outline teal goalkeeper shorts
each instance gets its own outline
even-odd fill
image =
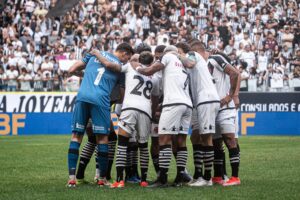
[[[78,101],[75,103],[75,107],[73,112],[72,123],[72,132],[76,132],[79,133],[84,134],[89,118],[91,118],[92,122],[92,129],[94,134],[109,134],[110,130],[110,107],[106,108],[89,103],[85,102]]]

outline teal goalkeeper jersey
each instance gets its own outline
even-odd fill
[[[98,61],[98,59],[90,54],[87,54],[82,60],[86,65],[84,76],[79,90],[77,96],[76,101],[86,102],[103,107],[110,108],[110,96],[112,91],[114,87],[118,81],[121,74],[116,72],[111,71],[105,68],[103,64]],[[102,55],[112,62],[117,63],[121,65],[121,63],[117,57],[112,54],[108,52],[101,52]]]

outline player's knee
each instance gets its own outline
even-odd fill
[[[171,145],[172,143],[172,136],[170,135],[164,134],[166,135],[160,135],[159,138],[159,146],[167,145]]]
[[[224,141],[228,149],[235,148],[237,147],[237,145],[236,141],[234,137],[234,134],[225,134],[223,135]]]
[[[178,135],[177,139],[177,143],[178,147],[185,147],[186,145],[186,139],[187,135]]]
[[[83,136],[84,134],[81,132],[73,131],[72,135],[71,140],[72,141],[80,143],[82,142]]]
[[[97,144],[108,144],[108,136],[107,135],[103,135],[99,134],[100,135],[96,135],[96,140]]]
[[[192,143],[193,144],[197,144],[199,140],[199,135],[198,130],[193,130],[192,134],[191,135],[190,139]]]
[[[203,134],[205,135],[201,135],[201,143],[199,143],[203,146],[212,146],[213,145],[212,138],[212,134]]]

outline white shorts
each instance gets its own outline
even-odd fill
[[[152,123],[151,128],[151,137],[158,137],[159,136],[158,133],[158,124],[156,123]]]
[[[196,110],[195,108],[193,111],[193,120],[192,129],[195,130],[199,130],[199,134],[206,134],[215,133],[216,131],[216,124],[215,126],[216,117],[218,113],[220,106],[221,105],[217,102],[218,103],[210,103],[199,105]]]
[[[236,117],[236,110],[234,109],[229,109],[227,110],[223,110],[218,113],[216,120],[216,134],[214,135],[214,139],[222,138],[222,134],[226,134],[231,133],[236,134],[236,121],[235,123]]]
[[[168,106],[163,108],[159,122],[159,126],[158,131],[159,134],[188,134],[191,119],[192,115],[192,109],[189,107],[185,105],[175,105],[173,106]]]
[[[149,136],[151,132],[151,121],[149,117],[145,114],[139,111],[133,110],[126,110],[121,112],[121,116],[120,116],[118,125],[132,137],[130,138],[134,138],[136,131],[136,138],[140,143],[144,143],[148,141]]]

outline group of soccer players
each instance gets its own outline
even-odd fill
[[[153,55],[149,46],[142,42],[135,50],[127,43],[120,44],[114,53],[93,50],[86,55],[83,60],[76,63],[69,70],[70,74],[80,75],[84,69],[83,79],[76,100],[72,122],[72,136],[68,153],[69,180],[67,186],[74,187],[80,183],[84,182],[84,171],[94,152],[96,159],[96,171],[95,180],[99,186],[108,186],[112,188],[121,188],[125,186],[125,182],[139,182],[141,187],[168,187],[168,172],[173,154],[176,160],[177,173],[173,186],[180,186],[184,184],[191,186],[209,186],[216,184],[227,186],[241,184],[238,175],[240,159],[240,153],[237,141],[236,129],[237,109],[239,105],[239,90],[240,78],[239,71],[230,64],[230,59],[224,54],[216,50],[208,50],[200,40],[193,40],[188,43],[181,42],[173,46],[157,46]],[[118,137],[115,133],[110,118],[111,94],[114,88],[118,89],[120,103],[116,111],[119,115],[119,125]],[[186,140],[191,126],[192,128],[191,141],[193,145],[193,154],[195,170],[192,179],[186,172],[186,166],[188,155]],[[150,153],[158,179],[149,185],[147,179],[149,159],[148,141],[151,135],[152,140]],[[223,142],[228,149],[232,173],[231,178],[227,178],[225,170],[225,156]],[[116,148],[116,181],[110,184],[111,172],[115,152]],[[88,142],[83,148],[78,165],[80,145],[85,131],[88,136]],[[140,162],[140,177],[138,171],[138,158]],[[212,168],[214,168],[214,176],[212,177]]]

